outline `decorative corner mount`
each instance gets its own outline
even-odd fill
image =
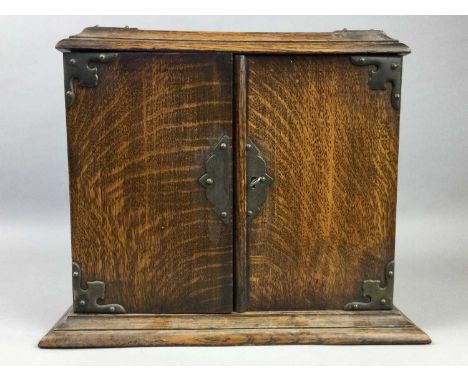
[[[394,275],[394,260],[387,264],[385,271],[385,285],[381,286],[381,280],[364,280],[362,286],[362,293],[364,297],[367,297],[369,301],[363,302],[350,302],[344,306],[344,310],[389,310],[393,308],[393,297]]]
[[[391,98],[391,103],[394,109],[400,110],[401,88],[402,64],[402,57],[398,56],[351,56],[350,59],[352,64],[362,66],[366,66],[370,65],[374,67],[369,69],[369,81],[368,79],[369,88],[373,90],[385,90],[388,83],[390,83],[392,87]]]
[[[95,66],[89,67],[90,63],[106,63],[112,61],[117,55],[117,53],[77,52],[68,52],[63,54],[64,66],[64,76],[65,98],[66,108],[70,107],[73,103],[75,99],[75,91],[73,85],[73,80],[77,78],[79,86],[90,87],[95,87],[98,83],[97,67]]]
[[[224,134],[212,149],[211,153],[208,158],[205,165],[206,173],[199,178],[200,185],[206,189],[206,196],[210,203],[214,206],[214,210],[216,214],[226,225],[229,221],[231,195],[230,186],[230,168],[231,164],[230,157],[230,152],[229,137]]]
[[[105,292],[105,284],[101,281],[88,281],[86,290],[81,288],[81,269],[77,263],[73,262],[72,267],[73,293],[73,305],[75,313],[110,313],[108,314],[122,313],[126,312],[124,307],[118,304],[108,304],[102,305],[98,302],[104,300]]]

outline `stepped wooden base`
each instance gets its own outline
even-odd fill
[[[91,314],[74,314],[71,308],[40,342],[39,348],[78,348],[189,345],[201,346],[210,345],[263,345],[286,344],[427,344],[431,342],[430,338],[398,310],[384,311],[362,311],[358,312],[342,311],[278,312],[258,312],[223,314],[185,314],[175,315],[131,314],[113,315]]]

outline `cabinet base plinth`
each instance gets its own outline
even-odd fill
[[[429,337],[398,310],[382,311],[312,311],[290,312],[258,312],[223,314],[121,314],[117,315],[95,314],[76,314],[70,309],[40,342],[39,348],[79,348],[157,346],[211,346],[249,345],[312,344],[427,344],[431,342]]]

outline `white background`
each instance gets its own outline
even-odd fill
[[[209,16],[163,17],[102,17],[55,17],[0,17],[1,46],[0,54],[0,363],[11,364],[270,364],[468,364],[468,141],[468,17],[285,17]],[[159,348],[68,350],[39,350],[35,345],[71,303],[71,269],[64,100],[61,54],[53,49],[56,41],[96,23],[102,26],[125,26],[154,29],[246,31],[328,31],[340,29],[380,29],[410,46],[414,53],[404,58],[401,120],[399,185],[397,227],[395,304],[433,338],[433,344],[426,346],[313,346],[202,348]]]

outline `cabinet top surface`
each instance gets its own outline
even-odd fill
[[[349,31],[345,29],[340,31],[317,33],[278,33],[256,32],[214,32],[141,30],[134,28],[121,28],[99,27],[87,27],[80,33],[58,42],[56,48],[62,51],[77,50],[146,51],[203,51],[241,53],[261,53],[334,54],[406,54],[410,52],[409,46],[387,36],[383,31],[371,30]]]

